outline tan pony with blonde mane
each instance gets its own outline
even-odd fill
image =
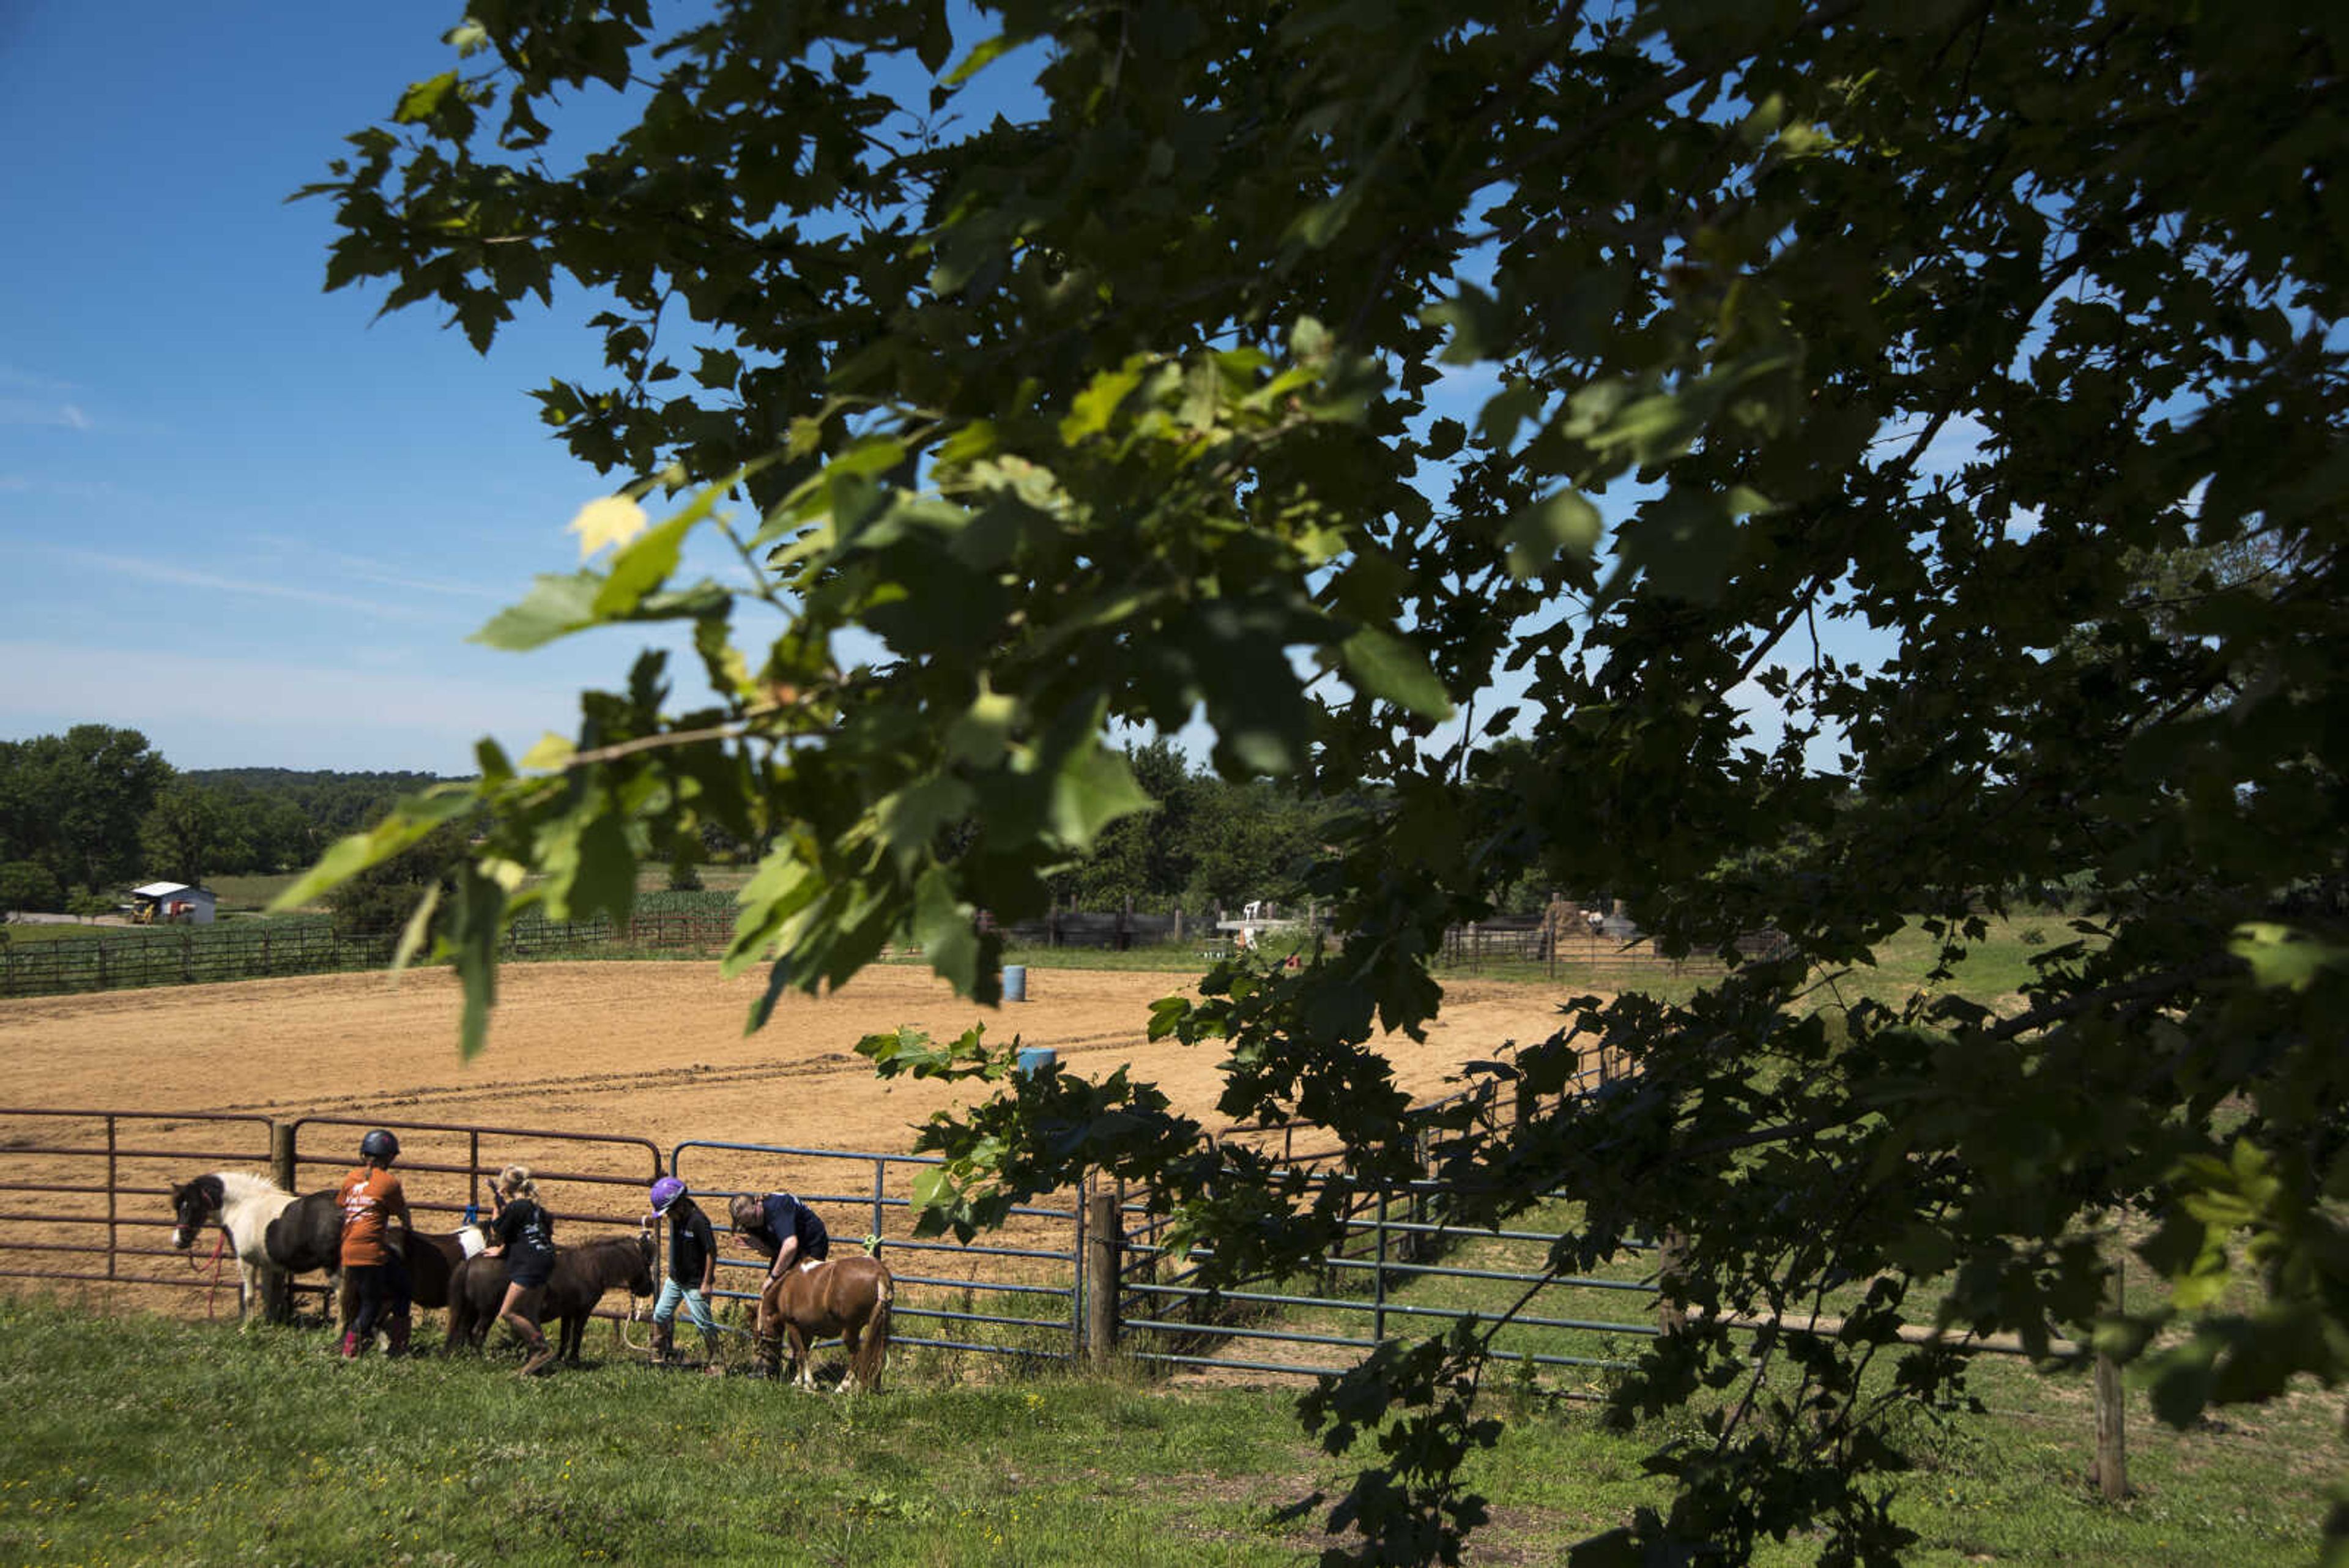
[[[849,1355],[849,1367],[840,1392],[878,1392],[887,1353],[894,1277],[877,1259],[862,1255],[802,1263],[766,1284],[760,1296],[755,1328],[760,1356],[770,1376],[778,1371],[781,1337],[787,1337],[799,1387],[813,1389],[811,1343],[839,1334]]]

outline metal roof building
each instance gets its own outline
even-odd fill
[[[131,890],[135,917],[145,922],[181,921],[202,924],[213,922],[216,917],[216,896],[209,889],[174,882],[155,882]]]

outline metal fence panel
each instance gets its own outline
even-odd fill
[[[0,1107],[0,1148],[6,1154],[0,1188],[0,1277],[108,1287],[129,1292],[210,1290],[215,1308],[223,1282],[233,1304],[237,1277],[235,1261],[215,1257],[202,1243],[182,1253],[171,1248],[171,1186],[221,1168],[267,1169],[272,1124],[267,1116],[240,1114]]]
[[[987,1241],[971,1243],[915,1236],[913,1183],[919,1174],[944,1163],[934,1157],[694,1138],[675,1146],[670,1168],[711,1210],[713,1225],[730,1235],[724,1207],[740,1194],[790,1190],[825,1219],[836,1247],[858,1245],[857,1230],[834,1226],[834,1217],[853,1213],[865,1246],[890,1264],[899,1293],[892,1318],[942,1324],[978,1324],[1016,1331],[1012,1336],[982,1341],[892,1334],[893,1345],[1068,1360],[1078,1356],[1081,1348],[1081,1205],[1048,1201],[1019,1206]],[[1064,1303],[1052,1318],[973,1311],[982,1299],[1022,1296]],[[737,1301],[755,1300],[756,1289],[723,1288],[726,1271],[764,1270],[764,1258],[722,1256],[719,1296]],[[801,1186],[787,1188],[775,1179],[782,1161]]]

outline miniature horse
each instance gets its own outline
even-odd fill
[[[812,1389],[811,1341],[840,1334],[849,1355],[849,1367],[841,1390],[878,1392],[887,1353],[894,1277],[875,1257],[855,1255],[801,1264],[766,1284],[760,1298],[755,1328],[760,1355],[770,1376],[775,1373],[780,1356],[778,1330],[787,1336],[800,1387]]]
[[[412,1304],[419,1308],[439,1308],[450,1305],[454,1274],[468,1256],[460,1239],[461,1232],[434,1233],[410,1232],[403,1254],[407,1269]]]
[[[657,1289],[652,1272],[655,1250],[649,1231],[628,1237],[607,1237],[575,1247],[557,1247],[552,1273],[542,1299],[540,1321],[560,1318],[559,1355],[576,1363],[587,1320],[603,1295],[614,1285],[626,1284],[633,1296],[650,1296]],[[450,1281],[448,1349],[480,1348],[497,1318],[511,1279],[505,1257],[478,1255],[463,1260]]]
[[[407,1269],[411,1307],[419,1309],[444,1308],[450,1304],[452,1276],[467,1257],[460,1239],[462,1232],[431,1233],[413,1231],[395,1231],[395,1245],[398,1246]],[[346,1278],[340,1302],[340,1321],[347,1326],[355,1320],[357,1309],[356,1288]]]
[[[176,1221],[172,1238],[174,1248],[186,1251],[204,1227],[219,1223],[235,1250],[240,1266],[240,1320],[249,1325],[262,1268],[274,1268],[290,1276],[320,1270],[330,1275],[328,1301],[333,1301],[332,1277],[339,1272],[342,1214],[332,1189],[296,1198],[266,1179],[244,1172],[222,1171],[199,1177],[186,1184],[172,1184],[171,1198]]]

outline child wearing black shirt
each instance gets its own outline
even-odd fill
[[[666,1175],[653,1183],[650,1192],[652,1212],[646,1224],[666,1217],[670,1226],[668,1269],[652,1314],[655,1360],[665,1364],[674,1358],[674,1321],[680,1302],[701,1334],[708,1357],[704,1370],[716,1375],[724,1369],[718,1364],[718,1332],[707,1300],[714,1287],[718,1252],[713,1226],[706,1213],[694,1202],[682,1179]]]
[[[525,1376],[540,1372],[553,1362],[555,1354],[539,1325],[545,1285],[554,1267],[553,1219],[536,1201],[537,1190],[528,1168],[515,1164],[502,1170],[492,1192],[496,1217],[491,1228],[496,1244],[483,1248],[482,1257],[506,1257],[510,1282],[498,1315],[520,1333],[532,1351],[521,1370]]]

